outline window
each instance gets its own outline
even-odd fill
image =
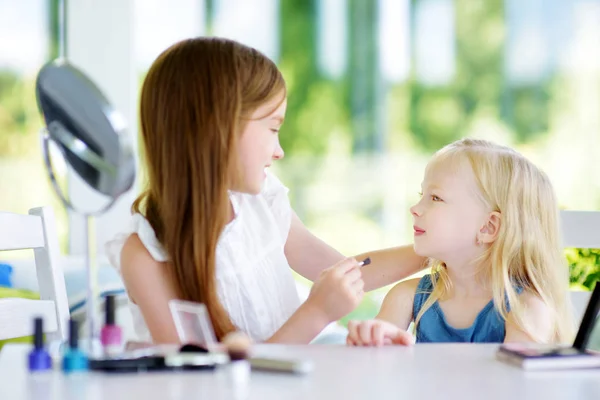
[[[43,162],[40,143],[41,116],[38,110],[35,95],[35,81],[37,73],[43,64],[57,55],[58,47],[58,34],[57,1],[43,0],[30,0],[22,1],[0,0],[0,45],[0,177],[0,210],[26,214],[30,208],[48,205],[53,206],[57,220],[57,226],[61,247],[66,250],[67,242],[67,217],[63,206],[55,195],[49,182]]]
[[[182,36],[197,34],[225,36],[258,48],[279,64],[289,87],[288,109],[280,140],[287,156],[273,167],[289,189],[294,209],[313,232],[347,255],[412,241],[412,220],[408,209],[417,199],[424,168],[433,151],[463,136],[486,138],[516,148],[544,169],[553,181],[562,208],[600,210],[600,166],[594,149],[600,149],[600,75],[600,0],[561,0],[543,1],[493,0],[482,2],[462,0],[388,0],[370,1],[322,0],[311,2],[300,0],[231,0],[189,1],[190,12],[177,18],[181,25],[166,24],[160,47],[150,36],[137,38],[162,49]],[[147,67],[151,57],[143,59]]]

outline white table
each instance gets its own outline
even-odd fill
[[[59,372],[38,376],[27,373],[25,360],[29,347],[22,345],[8,345],[0,353],[0,400],[90,399],[95,400],[116,400],[123,398],[138,400],[165,399],[340,399],[344,400],[359,399],[454,399],[461,400],[470,399],[501,400],[518,399],[600,399],[600,369],[552,372],[527,372],[494,360],[495,345],[436,344],[411,347],[355,348],[319,345],[299,346],[258,346],[256,354],[286,357],[312,359],[315,364],[314,372],[304,376],[284,375],[253,371],[247,386],[232,384],[230,370],[222,368],[216,372],[151,373],[132,375],[111,375],[94,373],[66,376]]]

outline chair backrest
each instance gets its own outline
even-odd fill
[[[40,300],[14,299],[0,299],[0,339],[4,339],[32,335],[34,317],[39,316],[44,319],[44,328],[48,341],[58,340],[63,341],[67,338],[69,311],[67,296],[63,272],[58,262],[59,256],[59,247],[54,214],[50,207],[43,207],[30,210],[28,215],[0,212],[0,251],[10,250],[33,249],[40,295]]]
[[[567,211],[564,210],[560,212],[561,219],[562,238],[564,247],[589,248],[600,249],[600,211]]]
[[[563,210],[561,213],[561,222],[562,238],[564,247],[569,248],[573,247],[578,248],[587,248],[600,249],[600,212],[592,211],[567,211]],[[573,304],[575,321],[579,324],[586,308],[591,294],[591,292],[571,291],[571,299]]]

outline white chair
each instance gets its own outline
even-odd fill
[[[573,247],[578,248],[600,248],[600,212],[592,211],[561,211],[561,222],[562,238],[564,247],[569,248]],[[576,323],[579,324],[582,318],[591,294],[591,292],[575,291],[571,291],[571,298],[573,305],[573,312]]]
[[[7,339],[31,335],[33,331],[33,318],[42,317],[44,321],[44,329],[48,342],[63,341],[67,338],[69,311],[66,289],[62,269],[58,263],[59,249],[54,213],[50,207],[32,208],[27,215],[4,212],[0,212],[0,251],[28,249],[33,249],[40,295],[40,300],[13,298],[0,299],[0,339]]]

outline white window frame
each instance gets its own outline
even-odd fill
[[[108,99],[127,120],[132,144],[137,157],[137,118],[136,114],[137,82],[135,70],[134,27],[134,2],[129,0],[78,0],[66,2],[66,41],[65,45],[66,57],[71,63],[82,70],[100,89]],[[129,220],[130,207],[138,191],[136,186],[125,194],[104,214],[95,220],[95,249],[99,256],[104,253],[104,244],[118,233],[124,230]],[[102,196],[95,194],[73,171],[68,171],[67,176],[68,194],[75,204],[84,205],[86,210],[100,207],[107,202]],[[85,250],[85,228],[83,216],[68,212],[69,234],[69,255],[83,255]]]

